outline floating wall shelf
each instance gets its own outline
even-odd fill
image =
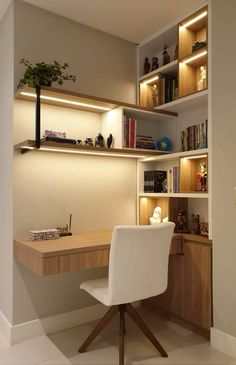
[[[41,145],[40,148],[36,148],[34,140],[27,140],[15,145],[15,149],[19,150],[23,153],[30,151],[48,152],[67,153],[72,154],[89,155],[108,156],[112,157],[139,158],[144,158],[150,156],[156,156],[162,153],[158,151],[153,151],[134,149],[127,149],[105,148],[89,146],[81,146],[72,144],[47,141],[41,141]]]
[[[58,89],[49,87],[42,87],[40,100],[42,104],[47,104],[51,105],[64,107],[98,113],[103,113],[110,110],[120,107],[129,108],[135,110],[143,111],[148,113],[152,113],[161,116],[172,117],[176,117],[178,113],[161,110],[153,110],[149,108],[138,106],[134,104],[125,103],[117,101],[87,95],[75,92],[62,89]],[[17,91],[16,96],[17,100],[18,99],[30,101],[36,101],[36,93],[34,88],[28,87],[23,87]]]

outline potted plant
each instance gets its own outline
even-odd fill
[[[65,80],[70,80],[74,82],[76,81],[76,77],[74,75],[66,73],[65,71],[69,66],[66,62],[62,65],[55,61],[51,64],[43,62],[37,63],[34,65],[26,59],[21,59],[20,64],[26,65],[26,69],[23,78],[19,81],[18,87],[23,87],[21,86],[27,85],[35,87],[36,89],[42,86],[46,86],[50,87],[54,81],[61,85],[62,85]]]

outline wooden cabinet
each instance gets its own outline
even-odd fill
[[[212,324],[212,296],[211,292],[212,288],[211,279],[211,245],[199,242],[184,240],[183,247],[183,255],[178,255],[170,256],[169,267],[168,287],[165,293],[155,297],[143,301],[143,305],[158,311],[158,313],[164,313],[172,319],[187,323],[196,326],[197,329],[201,329],[209,331]]]
[[[184,247],[184,275],[185,279],[184,292],[184,318],[190,322],[195,324],[205,329],[210,329],[212,322],[211,316],[212,311],[211,304],[212,300],[211,289],[212,291],[211,278],[211,247],[207,245],[199,244],[190,241],[186,241]]]

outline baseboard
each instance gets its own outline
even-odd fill
[[[0,330],[5,339],[6,339],[8,343],[10,343],[11,335],[11,330],[12,326],[5,316],[2,312],[1,310],[0,312]]]
[[[48,317],[42,319],[38,319],[22,323],[15,325],[11,325],[4,315],[0,311],[0,329],[2,333],[8,342],[12,345],[32,338],[66,329],[69,328],[87,323],[94,320],[100,319],[105,313],[108,309],[107,307],[101,304],[97,304],[92,306],[87,307],[73,311]],[[133,304],[136,307],[140,306],[140,301]]]
[[[211,329],[211,345],[218,350],[228,355],[236,358],[236,337],[234,337],[224,332],[213,327]]]

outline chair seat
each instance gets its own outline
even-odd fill
[[[108,278],[101,278],[103,279],[88,280],[90,281],[83,282],[80,286],[80,288],[88,292],[89,294],[102,303],[107,306],[110,306],[110,302],[108,296]]]

